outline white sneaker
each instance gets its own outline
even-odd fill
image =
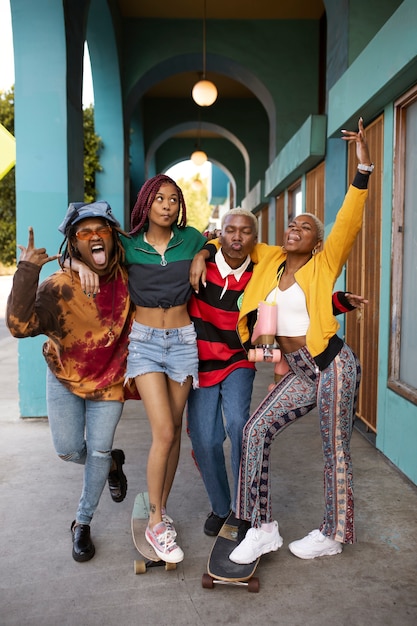
[[[148,542],[153,548],[158,557],[162,560],[168,563],[180,563],[184,558],[184,554],[181,548],[176,543],[172,531],[167,528],[165,522],[159,522],[152,530],[147,526],[145,533],[145,537]]]
[[[268,532],[259,528],[250,528],[247,532],[245,538],[232,552],[229,556],[230,561],[240,564],[248,564],[253,562],[262,555],[269,552],[278,550],[283,544],[283,540],[279,533],[278,523],[274,520],[274,528],[272,532]]]
[[[296,556],[302,559],[312,559],[317,557],[335,555],[342,552],[342,544],[325,536],[318,529],[314,529],[307,536],[300,540],[294,541],[289,544],[290,551]]]

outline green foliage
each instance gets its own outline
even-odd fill
[[[207,180],[203,180],[197,175],[193,180],[178,179],[177,182],[183,192],[187,210],[187,225],[192,226],[201,232],[205,230],[208,224],[213,208],[208,202]]]
[[[0,181],[0,262],[6,266],[10,266],[14,264],[16,260],[16,207],[15,184],[15,168],[13,167]],[[0,91],[0,122],[10,133],[14,135],[14,86],[8,91]]]
[[[84,202],[94,202],[96,198],[95,178],[96,172],[102,171],[102,167],[99,160],[99,153],[103,147],[103,143],[100,137],[95,134],[94,125],[94,107],[91,105],[83,110],[84,145]]]
[[[0,264],[11,267],[16,261],[16,206],[15,183],[15,168],[12,168],[0,182]],[[102,170],[99,160],[99,153],[103,146],[101,139],[94,133],[94,108],[91,106],[83,110],[84,146],[84,202],[93,202],[96,198],[95,173]],[[0,121],[14,136],[14,86],[8,91],[0,91]]]
[[[14,87],[11,87],[10,91],[0,91],[0,121],[7,129],[14,136]]]
[[[0,218],[0,263],[8,267],[14,265],[16,262],[16,221],[7,221]]]

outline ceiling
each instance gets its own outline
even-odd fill
[[[324,12],[324,0],[170,0],[117,0],[121,16],[125,18],[168,19],[173,20],[200,19],[203,25],[205,3],[206,19],[227,20],[277,20],[296,19],[315,20],[320,19]],[[144,94],[144,98],[158,98],[162,99],[179,98],[185,99],[190,97],[192,89],[197,80],[196,71],[178,73],[162,80],[153,86]],[[207,71],[206,78],[215,84],[222,98],[255,98],[254,94],[242,83],[236,81],[223,74]],[[201,138],[218,137],[217,133],[199,126],[198,131]],[[196,128],[177,133],[174,137],[195,137]]]
[[[287,19],[319,19],[325,10],[323,0],[206,0],[206,19],[226,20]],[[117,0],[121,15],[125,18],[203,19],[204,13],[204,0],[175,0],[170,2],[166,0]],[[160,82],[147,92],[145,97],[160,98],[184,98],[189,96],[196,81],[196,72],[185,72],[168,78]],[[207,78],[215,83],[223,98],[253,98],[254,94],[242,84],[223,75],[212,72],[207,72]]]
[[[247,19],[251,20],[258,19],[319,19],[323,13],[324,9],[323,0],[206,0],[206,19]],[[203,17],[204,5],[204,0],[177,0],[170,2],[166,0],[117,0],[122,17],[133,18],[197,19]]]

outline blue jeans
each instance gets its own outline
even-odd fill
[[[63,460],[84,465],[84,482],[76,516],[76,521],[81,524],[90,524],[92,518],[107,480],[112,461],[111,453],[115,431],[122,413],[123,403],[115,401],[95,401],[85,400],[72,393],[47,369],[47,405],[49,422],[53,443],[58,456]]]
[[[250,406],[255,370],[246,368],[238,368],[232,372],[220,383],[210,387],[203,387],[191,390],[188,399],[188,428],[196,461],[201,473],[213,512],[220,517],[225,517],[231,508],[235,509],[240,465],[243,428],[249,417]],[[232,502],[227,474],[223,446],[227,434],[230,440],[231,446],[231,464],[234,486]]]

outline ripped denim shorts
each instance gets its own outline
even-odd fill
[[[133,321],[132,328],[130,333],[125,382],[139,375],[154,372],[163,372],[171,379],[181,384],[185,382],[187,376],[192,376],[194,388],[198,387],[198,357],[196,333],[193,323],[183,327],[170,329],[162,329],[149,327]]]

